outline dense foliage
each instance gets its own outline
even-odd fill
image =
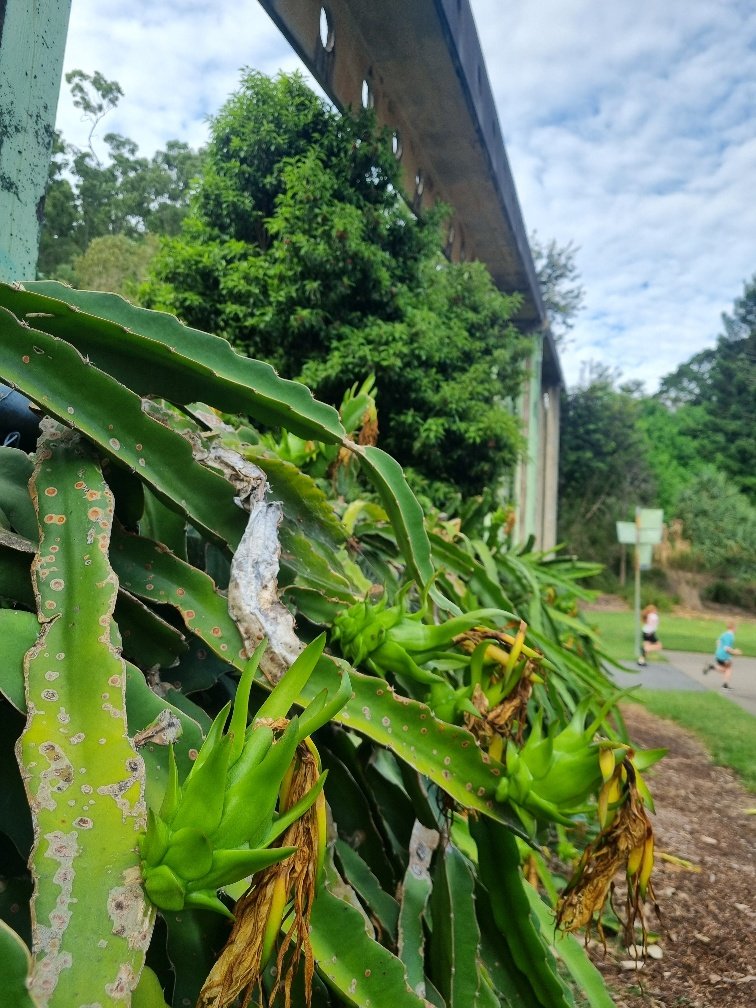
[[[6,999],[20,1008],[70,1008],[75,1004],[229,1007],[237,1002],[306,1004],[308,988],[320,1008],[466,1008],[470,1005],[573,1008],[575,986],[594,1008],[611,1008],[612,1001],[579,942],[564,932],[590,925],[623,866],[627,876],[625,943],[641,943],[646,933],[633,925],[649,886],[654,846],[641,771],[660,755],[630,749],[590,629],[576,614],[581,579],[595,567],[510,549],[502,515],[424,516],[396,461],[358,436],[376,415],[368,387],[351,392],[340,414],[261,362],[233,353],[226,342],[114,297],[38,283],[0,286],[0,377],[32,398],[42,419],[36,444],[0,448],[0,767],[5,785],[0,816],[0,950]],[[561,855],[564,871],[552,877],[542,853],[548,843]],[[523,876],[523,858],[544,886],[540,894]]]
[[[568,336],[585,301],[585,291],[580,282],[580,276],[576,261],[578,249],[572,242],[562,246],[553,239],[545,245],[534,232],[530,237],[530,245],[539,284],[551,331],[557,345],[564,349],[568,341]]]
[[[440,210],[415,218],[398,195],[399,167],[387,136],[376,129],[373,113],[341,115],[315,96],[297,75],[271,78],[247,71],[240,88],[213,120],[204,175],[179,236],[166,242],[153,265],[155,279],[141,290],[144,302],[174,312],[190,324],[220,333],[237,347],[271,362],[283,375],[303,378],[325,401],[339,403],[346,387],[374,373],[381,416],[381,444],[420,477],[424,490],[441,502],[453,491],[466,495],[493,490],[512,466],[522,446],[512,408],[521,386],[529,343],[508,324],[515,302],[498,292],[481,264],[450,264],[438,255]]]
[[[662,507],[666,520],[681,519],[684,538],[692,544],[683,561],[717,578],[717,597],[731,604],[749,605],[756,544],[753,531],[756,520],[756,438],[756,278],[752,279],[735,303],[731,314],[723,314],[723,331],[714,346],[696,354],[662,380],[658,394],[645,397],[634,385],[617,386],[614,376],[600,370],[585,384],[565,394],[560,473],[560,536],[581,553],[614,565],[617,552],[613,521],[632,519],[635,506]]]
[[[561,420],[559,537],[573,550],[609,563],[617,554],[615,522],[632,516],[636,506],[652,507],[655,502],[655,487],[646,442],[638,426],[641,404],[635,389],[628,387],[615,388],[613,376],[605,369],[595,369],[587,383],[565,393]]]
[[[76,69],[65,76],[73,91],[74,103],[91,125],[87,150],[66,143],[61,134],[56,134],[47,190],[37,274],[104,290],[131,291],[145,278],[148,263],[156,248],[154,236],[175,234],[186,212],[193,180],[200,170],[202,155],[183,142],[174,139],[150,158],[139,157],[136,143],[114,132],[103,137],[106,152],[101,158],[94,145],[94,131],[123,94],[117,82],[107,80],[98,72],[90,76]]]

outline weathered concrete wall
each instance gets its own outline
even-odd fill
[[[11,280],[32,279],[35,272],[45,189],[47,180],[71,0],[0,0],[0,279]]]

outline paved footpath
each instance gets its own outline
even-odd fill
[[[715,670],[704,676],[703,669],[707,663],[706,656],[699,653],[665,651],[662,653],[667,661],[655,661],[653,656],[645,668],[629,663],[624,664],[625,671],[610,669],[610,675],[618,685],[624,688],[638,684],[651,689],[668,690],[715,691],[738,705],[756,717],[756,658],[747,656],[736,657],[733,664],[732,689],[722,689],[722,676]]]

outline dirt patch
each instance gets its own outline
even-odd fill
[[[621,963],[630,959],[626,951],[610,943],[605,956],[599,946],[592,947],[591,956],[612,989],[618,1008],[745,1008],[756,1003],[756,817],[744,811],[756,805],[756,796],[747,792],[731,771],[713,766],[706,750],[691,734],[651,714],[637,704],[622,706],[630,735],[643,748],[669,747],[669,755],[646,775],[656,800],[656,815],[652,817],[657,841],[657,850],[692,863],[700,869],[698,873],[659,859],[654,874],[654,885],[664,927],[657,944],[663,958],[647,960],[639,970],[623,969]],[[649,930],[659,931],[659,922],[650,908],[647,919]]]

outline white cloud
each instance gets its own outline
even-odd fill
[[[543,239],[579,245],[578,264],[586,291],[586,304],[563,362],[568,381],[577,380],[582,359],[597,358],[654,388],[659,378],[713,340],[720,329],[720,315],[742,291],[742,282],[755,272],[756,201],[751,194],[756,155],[752,113],[756,102],[756,8],[750,0],[636,0],[632,4],[589,0],[471,0],[526,225]],[[206,120],[238,85],[240,67],[251,66],[269,73],[302,66],[255,0],[132,0],[73,0],[65,69],[99,70],[122,85],[126,96],[100,129],[132,137],[147,155],[175,136],[197,146],[207,138]],[[63,87],[58,122],[68,140],[83,147],[87,132]]]
[[[756,272],[756,203],[751,195],[756,152],[752,115],[756,94],[756,11],[749,2],[719,3],[708,0],[637,0],[632,4],[605,3],[600,0],[519,0],[503,7],[497,0],[472,0],[525,221],[543,238],[579,244],[578,263],[586,290],[586,304],[563,362],[568,381],[578,379],[582,359],[598,358],[654,388],[658,378],[713,341],[720,329],[720,315],[742,291],[742,281]]]

